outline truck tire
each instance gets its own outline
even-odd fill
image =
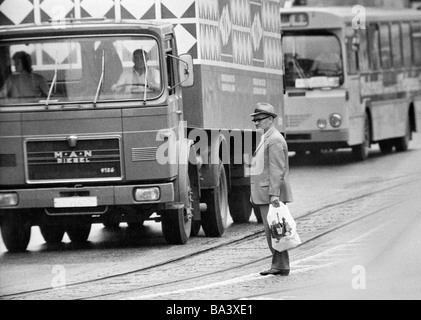
[[[187,211],[184,209],[178,209],[174,210],[167,210],[163,212],[162,217],[162,229],[165,239],[168,244],[179,245],[183,245],[187,243],[191,235],[192,225],[192,218],[187,216]]]
[[[40,225],[39,227],[42,235],[44,239],[47,244],[57,244],[61,243],[65,233],[65,231],[64,227],[60,226],[52,225]]]
[[[69,225],[66,229],[66,231],[71,241],[75,243],[82,243],[87,242],[91,229],[91,224],[85,223],[87,224],[79,224]]]
[[[252,206],[250,200],[251,193],[250,186],[233,186],[231,192],[229,196],[229,208],[231,216],[234,222],[239,224],[244,223],[248,223],[250,219],[253,207]]]
[[[168,244],[181,245],[186,244],[188,240],[191,236],[192,230],[192,222],[193,224],[192,216],[188,212],[187,208],[181,208],[183,209],[166,210],[161,212],[162,222],[162,229],[165,239]],[[190,178],[187,173],[187,194],[191,194],[191,189]]]
[[[103,225],[106,229],[111,230],[116,230],[120,227],[120,223],[118,222],[107,222],[109,221],[105,222],[104,221]]]
[[[228,196],[228,190],[227,179],[225,170],[224,166],[220,163],[219,170],[219,182],[218,186],[210,190],[202,190],[202,202],[206,203],[207,207],[207,211],[202,214],[202,227],[207,237],[221,237],[224,233],[227,226],[227,220],[229,211]]]
[[[26,251],[28,245],[30,240],[31,234],[31,226],[29,220],[25,218],[24,214],[21,212],[16,211],[12,212],[8,212],[3,215],[1,225],[1,230],[3,241],[5,245],[9,252],[22,252]]]

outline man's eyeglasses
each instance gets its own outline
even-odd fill
[[[251,121],[255,123],[262,122],[264,120],[268,119],[269,118],[271,117],[269,116],[268,116],[264,118],[256,119],[255,119]]]

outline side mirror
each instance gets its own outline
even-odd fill
[[[179,65],[180,83],[181,87],[192,87],[194,84],[194,74],[193,59],[191,55],[187,54],[184,54],[179,56]]]

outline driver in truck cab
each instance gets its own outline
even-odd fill
[[[133,52],[133,61],[134,65],[132,69],[123,71],[117,83],[112,86],[112,92],[119,92],[134,93],[143,92],[145,87],[150,90],[160,90],[160,75],[158,70],[147,65],[147,54],[143,49],[139,49]]]

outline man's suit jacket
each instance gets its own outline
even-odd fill
[[[261,142],[257,148],[253,157],[251,173],[251,201],[257,205],[266,205],[270,204],[270,196],[279,196],[281,202],[288,203],[293,201],[292,193],[290,184],[289,169],[288,147],[285,139],[279,131],[272,127],[264,136]]]

